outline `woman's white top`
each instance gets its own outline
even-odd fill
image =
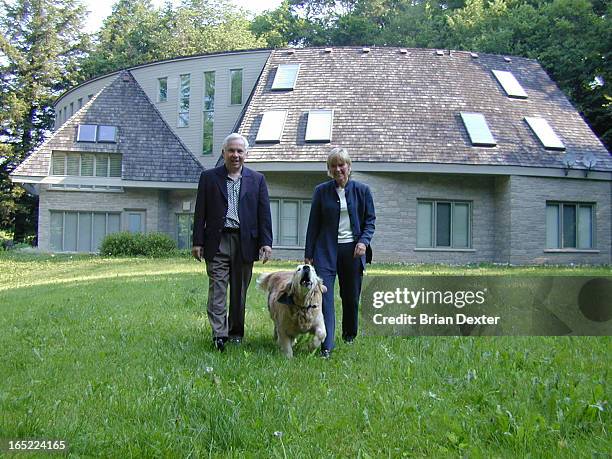
[[[339,197],[340,203],[340,214],[338,230],[338,243],[350,243],[354,241],[354,237],[352,232],[346,199],[345,194],[345,188],[336,187],[336,191]]]

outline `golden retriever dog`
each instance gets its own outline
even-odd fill
[[[268,308],[274,324],[274,336],[284,354],[290,359],[293,355],[293,346],[298,335],[308,333],[313,335],[311,349],[318,348],[326,336],[326,331],[322,311],[322,295],[328,290],[317,275],[314,267],[305,264],[298,266],[295,271],[285,271],[262,274],[257,281],[259,287],[268,292]]]

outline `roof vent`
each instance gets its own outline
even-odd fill
[[[332,48],[328,47],[329,48],[325,48],[324,51],[326,53],[332,53]]]
[[[288,49],[287,52],[288,55],[293,55],[295,52],[295,50],[293,49]]]
[[[129,82],[131,80],[130,75],[128,72],[123,72],[122,75],[122,80],[125,82]]]
[[[504,57],[504,61],[509,63],[510,61],[511,63],[511,58],[507,57]]]
[[[442,50],[437,50],[436,53],[437,56],[442,56],[444,55],[444,51]]]
[[[407,55],[408,51],[406,48],[400,48],[399,51],[400,53],[405,55],[406,53]]]
[[[471,51],[470,56],[475,59],[479,58],[479,55],[477,53],[473,52],[472,53]]]
[[[368,53],[370,52],[370,48],[368,47],[363,47],[362,50],[363,53]]]

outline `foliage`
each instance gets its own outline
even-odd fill
[[[164,233],[141,233],[119,232],[107,235],[102,242],[100,250],[100,254],[110,256],[137,256],[160,257],[166,257],[176,251],[176,243],[171,237]]]
[[[88,48],[88,36],[81,31],[85,8],[76,0],[3,0],[0,6],[0,108],[0,229],[14,229],[16,242],[24,239],[27,233],[33,233],[36,225],[36,199],[21,187],[12,184],[8,175],[42,142],[52,126],[54,116],[52,103],[61,91],[75,84],[77,61]]]
[[[298,342],[295,359],[287,361],[272,340],[272,325],[266,309],[264,293],[252,287],[248,293],[245,342],[239,347],[229,346],[224,354],[212,351],[205,308],[207,288],[203,265],[192,260],[112,259],[96,257],[34,257],[0,255],[0,348],[4,349],[0,365],[0,431],[6,439],[55,438],[68,441],[71,456],[136,457],[539,457],[555,454],[561,457],[607,457],[610,449],[610,337],[427,337],[421,338],[359,337],[351,347],[340,343],[331,358],[325,361],[309,354],[303,341]],[[403,274],[439,270],[459,275],[470,268],[375,266],[371,269],[397,269]],[[272,271],[296,265],[276,263],[263,267]],[[548,273],[550,269],[533,268],[536,273]],[[514,270],[493,268],[493,272]]]
[[[95,49],[83,63],[82,78],[89,78],[105,73],[151,61],[203,53],[265,47],[265,40],[257,37],[249,30],[250,24],[243,12],[235,10],[228,0],[185,0],[175,8],[169,2],[161,9],[155,9],[149,0],[119,0],[114,4],[112,13],[105,21],[97,36]]]

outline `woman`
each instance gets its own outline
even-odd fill
[[[334,347],[335,329],[334,286],[336,274],[338,275],[342,305],[342,337],[345,342],[352,343],[357,334],[358,324],[358,308],[362,277],[366,261],[366,250],[368,254],[368,262],[372,259],[369,245],[375,229],[375,212],[371,192],[367,185],[349,179],[351,172],[351,160],[345,148],[334,148],[329,154],[327,160],[328,175],[334,179],[317,186],[314,191],[306,237],[305,262],[314,265],[318,275],[322,278],[327,290],[323,298],[323,314],[327,332],[327,336],[321,347],[321,357],[328,358]]]

